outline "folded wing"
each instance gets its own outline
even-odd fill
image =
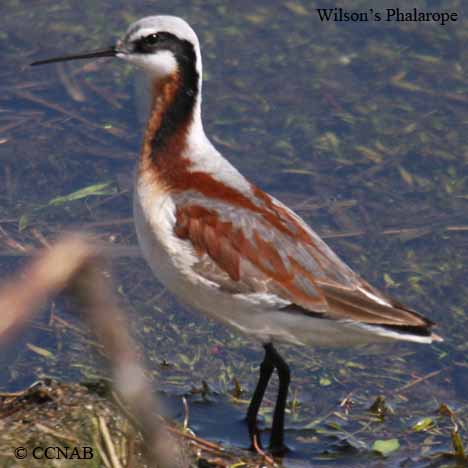
[[[211,199],[192,193],[175,197],[176,207],[176,221],[174,232],[180,238],[190,242],[199,259],[194,268],[195,272],[233,294],[253,294],[264,293],[278,298],[278,307],[291,313],[299,313],[319,316],[325,319],[352,321],[368,325],[374,325],[411,334],[430,336],[432,323],[412,310],[383,295],[356,274],[294,213],[278,201],[255,188],[255,206],[235,206],[220,199]]]

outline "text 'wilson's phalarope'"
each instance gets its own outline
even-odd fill
[[[432,322],[377,290],[350,269],[301,218],[279,201],[256,187],[238,172],[214,147],[204,132],[201,115],[202,62],[198,38],[189,25],[178,17],[152,16],[141,19],[130,26],[123,39],[107,49],[35,62],[34,65],[84,58],[117,57],[143,68],[150,79],[152,105],[145,133],[135,182],[134,215],[139,242],[145,257],[159,280],[180,299],[198,310],[259,340],[265,349],[265,356],[260,368],[260,377],[247,412],[247,420],[251,442],[260,444],[257,422],[257,414],[272,373],[276,368],[279,378],[279,390],[273,417],[270,448],[275,453],[283,453],[284,414],[290,377],[289,368],[272,343],[284,342],[302,345],[343,346],[381,341],[402,340],[424,343],[442,340],[431,331]]]

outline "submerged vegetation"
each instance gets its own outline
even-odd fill
[[[93,231],[117,249],[113,265],[119,297],[130,314],[134,335],[171,418],[222,447],[245,447],[248,443],[242,418],[257,377],[258,348],[243,337],[182,308],[158,285],[134,247],[136,243],[131,217],[131,177],[142,132],[136,112],[131,68],[110,62],[79,63],[31,72],[25,65],[34,58],[108,45],[132,19],[164,11],[186,17],[202,39],[205,71],[204,100],[206,130],[220,150],[249,177],[293,207],[367,280],[436,321],[446,342],[429,347],[404,344],[362,347],[351,350],[286,349],[294,374],[286,424],[286,440],[292,449],[283,466],[365,466],[465,467],[468,436],[468,370],[466,333],[468,300],[468,229],[467,50],[468,28],[463,1],[444,1],[444,9],[461,12],[458,22],[444,26],[425,24],[321,24],[305,0],[237,2],[235,8],[219,0],[158,2],[157,11],[142,0],[102,2],[83,0],[79,11],[73,2],[6,0],[2,2],[3,19],[1,64],[0,137],[2,200],[0,211],[1,275],[5,278],[25,262],[20,252],[51,242],[61,231],[76,226]],[[7,393],[25,388],[38,379],[54,378],[76,407],[55,406],[63,418],[96,397],[77,382],[106,380],[100,344],[70,312],[74,305],[64,299],[53,301],[24,337],[0,355],[0,389]],[[11,415],[1,412],[17,400],[0,399],[0,432],[15,440],[57,436],[43,427],[80,440],[94,440],[97,414],[118,415],[113,404],[99,396],[98,411],[61,431],[47,422],[47,413],[34,410],[35,399],[23,401]],[[113,441],[121,441],[123,418],[116,424],[107,420]],[[366,9],[370,2],[345,0],[342,8]],[[273,393],[261,413],[268,428],[273,404]],[[15,424],[21,417],[29,415],[29,425]],[[418,9],[429,8],[429,1],[416,1]],[[1,456],[6,453],[4,440],[0,442]],[[189,418],[181,399],[186,398]],[[215,461],[214,453],[202,457]]]

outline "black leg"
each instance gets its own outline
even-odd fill
[[[270,441],[270,449],[273,454],[281,455],[287,450],[284,444],[284,416],[290,379],[290,371],[288,366],[271,343],[264,345],[265,352],[265,356],[260,368],[260,376],[247,412],[247,421],[252,447],[255,438],[259,448],[261,444],[257,423],[257,415],[274,368],[277,369],[279,380],[279,389],[273,416],[272,430]]]
[[[279,380],[279,389],[273,417],[272,430],[270,441],[270,449],[273,454],[281,455],[287,450],[284,444],[284,418],[290,380],[290,370],[288,365],[275,349],[272,344],[268,344],[267,352],[269,355],[273,365],[277,369]]]
[[[274,367],[273,363],[270,358],[270,354],[267,347],[269,345],[265,345],[265,356],[260,368],[260,376],[247,412],[247,422],[252,448],[254,447],[254,438],[256,440],[258,447],[261,447],[261,441],[257,424],[257,415],[266,389],[272,374]]]

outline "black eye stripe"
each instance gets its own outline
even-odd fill
[[[141,37],[133,42],[134,46],[134,51],[141,53],[149,53],[153,52],[157,49],[173,35],[163,32],[158,32],[156,33],[152,33]]]
[[[159,34],[153,33],[146,36],[141,37],[133,42],[134,51],[140,53],[149,53],[153,52],[156,48],[159,42]]]
[[[182,39],[171,33],[163,31],[160,31],[141,36],[137,39],[132,41],[132,53],[151,54],[161,50],[167,50],[173,53],[178,62],[196,61],[193,45],[189,41]]]
[[[153,45],[157,43],[158,42],[160,38],[158,33],[153,33],[141,39],[148,45]]]

